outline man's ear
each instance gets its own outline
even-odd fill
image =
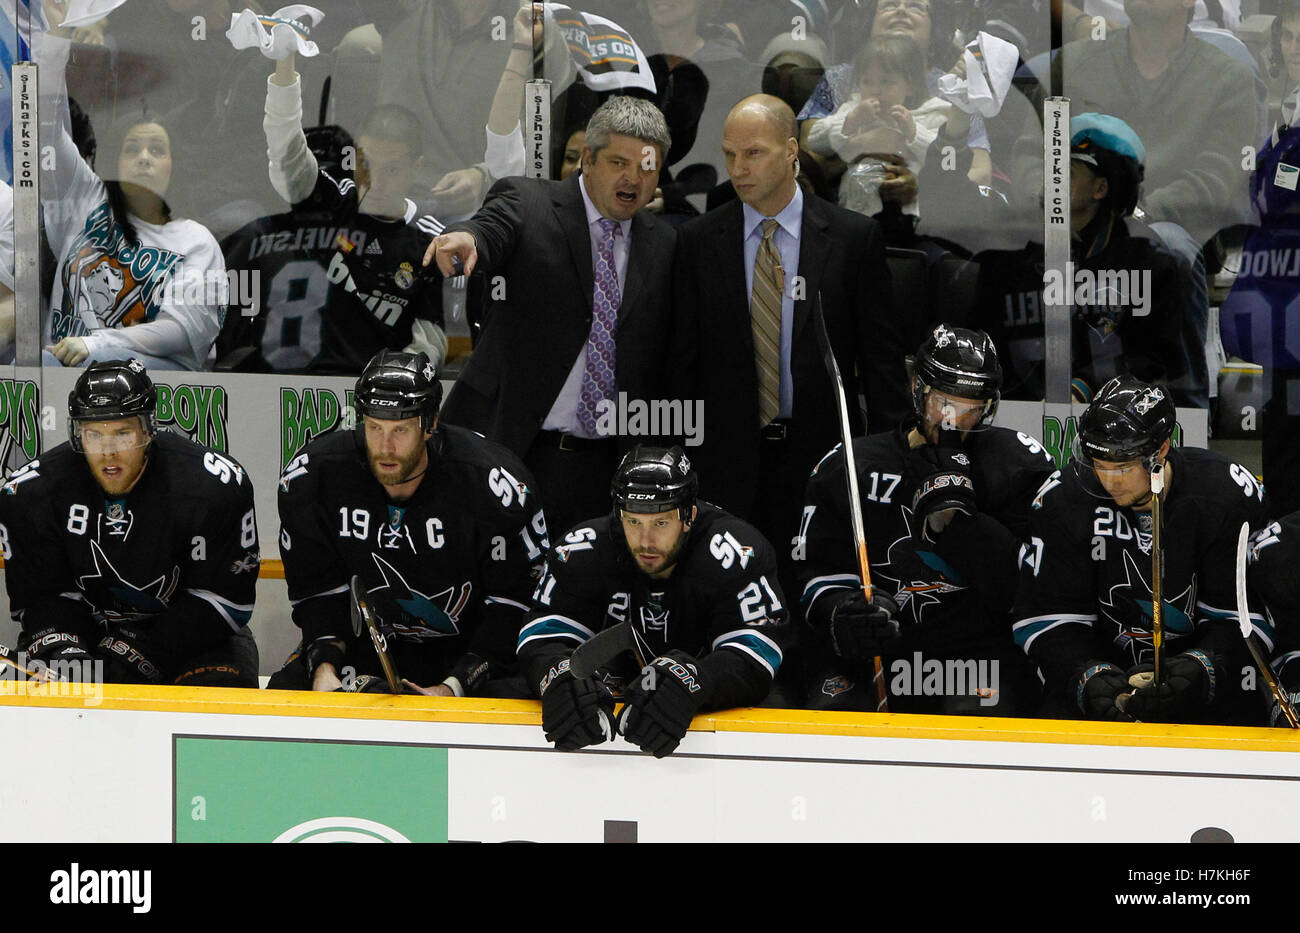
[[[698,506],[693,505],[689,519],[683,522],[684,527],[688,529],[692,526],[698,515]]]
[[[1103,200],[1109,195],[1109,181],[1106,177],[1102,176],[1096,179],[1093,195],[1093,199],[1099,201]]]

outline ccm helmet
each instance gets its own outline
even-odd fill
[[[70,444],[75,451],[84,452],[82,430],[84,423],[119,420],[139,416],[142,431],[150,438],[157,433],[156,417],[157,391],[144,366],[138,359],[113,360],[90,363],[82,372],[68,398],[68,428]]]
[[[442,389],[436,368],[425,353],[411,353],[382,350],[368,362],[355,386],[354,401],[357,430],[362,430],[363,416],[387,420],[399,420],[419,416],[422,430],[432,431],[442,399]]]
[[[984,331],[941,325],[935,327],[917,352],[914,365],[913,406],[918,419],[924,420],[926,411],[926,397],[931,388],[952,396],[985,401],[985,405],[978,422],[970,430],[982,430],[992,425],[999,403],[1002,372],[992,340]]]
[[[669,448],[638,445],[623,458],[611,482],[611,492],[616,527],[619,510],[635,513],[658,513],[676,509],[681,520],[689,523],[698,492],[699,480],[683,450],[677,446]]]

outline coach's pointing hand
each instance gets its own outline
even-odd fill
[[[436,259],[438,269],[446,277],[462,274],[471,275],[477,263],[477,252],[475,240],[471,234],[464,232],[454,232],[435,236],[426,250],[422,265],[427,266]],[[455,268],[454,260],[460,260],[461,269]]]

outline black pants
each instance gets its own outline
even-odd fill
[[[223,644],[189,659],[179,667],[179,672],[172,682],[177,685],[188,686],[258,688],[259,654],[252,632],[245,627]]]
[[[540,489],[548,530],[553,542],[575,525],[609,513],[611,509],[610,483],[617,464],[616,442],[612,439],[596,441],[576,441],[576,449],[562,449],[559,445],[561,438],[554,432],[540,432],[524,459]],[[575,443],[573,438],[564,443]]]

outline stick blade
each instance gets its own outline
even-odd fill
[[[1247,592],[1247,569],[1250,528],[1249,523],[1243,522],[1239,530],[1236,555],[1236,593],[1238,626],[1243,637],[1249,639],[1252,632],[1252,626],[1250,621]]]
[[[592,677],[596,670],[607,665],[620,654],[626,651],[637,651],[637,646],[634,630],[629,622],[623,622],[602,630],[575,650],[570,658],[570,670],[576,678]]]

